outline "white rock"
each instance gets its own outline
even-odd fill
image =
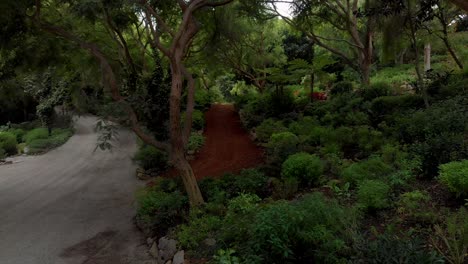
[[[173,239],[169,239],[165,237],[162,237],[159,241],[159,256],[161,257],[163,261],[166,261],[172,259],[174,255],[177,251],[177,241],[176,241]]]
[[[153,258],[158,259],[159,256],[158,251],[158,247],[156,243],[157,242],[153,242],[153,243],[149,251],[150,254]]]
[[[180,250],[182,251],[179,251],[175,254],[173,259],[172,264],[184,264],[184,250]]]
[[[153,238],[149,237],[147,239],[147,245],[149,246],[153,244],[154,240]]]

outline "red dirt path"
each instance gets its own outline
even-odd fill
[[[263,151],[255,145],[241,124],[240,118],[232,105],[214,104],[205,115],[206,125],[204,135],[206,140],[204,145],[200,151],[190,163],[194,171],[195,176],[199,179],[206,177],[218,177],[228,172],[236,173],[245,168],[253,167],[263,162]]]

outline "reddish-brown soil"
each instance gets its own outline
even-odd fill
[[[263,151],[258,147],[254,143],[250,138],[248,133],[242,126],[239,116],[232,105],[217,104],[212,106],[205,115],[206,125],[204,135],[206,140],[205,144],[195,158],[190,162],[198,180],[207,177],[217,177],[227,172],[238,172],[242,169],[256,166],[263,161]]]
[[[206,112],[205,117],[206,124],[204,133],[205,139],[205,144],[190,163],[197,179],[201,179],[207,177],[218,177],[228,172],[236,173],[245,168],[251,168],[263,162],[263,150],[257,146],[251,139],[247,131],[243,128],[238,114],[232,105],[226,104],[215,104]],[[174,176],[178,173],[174,170],[170,170],[165,176]]]

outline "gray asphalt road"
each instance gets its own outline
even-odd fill
[[[93,151],[96,145],[97,135],[93,132],[95,117],[80,117],[76,123],[76,133],[65,145],[46,154],[34,157],[14,157],[14,164],[0,166],[0,264],[76,264],[81,263],[105,264],[150,263],[145,251],[144,240],[132,223],[132,218],[135,212],[134,194],[138,187],[138,183],[134,176],[135,168],[130,158],[136,149],[134,136],[129,131],[120,131],[119,140],[112,152]]]

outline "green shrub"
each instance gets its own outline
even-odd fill
[[[334,84],[330,91],[330,94],[333,95],[342,94],[352,92],[353,88],[353,84],[351,82],[347,81],[342,81]]]
[[[4,149],[0,148],[0,159],[4,159],[6,157],[6,153]]]
[[[166,169],[167,167],[167,155],[163,152],[152,146],[146,145],[139,149],[135,155],[134,159],[139,166],[146,170],[153,169],[157,169],[158,171],[162,171]]]
[[[359,151],[359,157],[367,157],[381,148],[384,143],[384,138],[382,133],[369,127],[365,126],[361,126],[356,129],[354,134],[354,138],[355,138],[358,144]]]
[[[444,225],[443,226],[435,225],[434,228],[434,235],[431,236],[432,245],[442,254],[449,263],[460,264],[464,264],[468,258],[468,212],[466,208],[462,207],[457,211],[459,212],[452,213],[448,216]]]
[[[17,142],[19,143],[23,142],[23,138],[26,133],[25,130],[18,128],[11,128],[13,129],[9,129],[8,132],[13,133],[16,137]]]
[[[29,154],[36,154],[44,152],[51,149],[62,145],[71,137],[73,133],[71,129],[53,129],[50,137],[44,138],[37,138],[30,141],[28,145],[29,149]]]
[[[231,248],[238,252],[239,258],[245,263],[340,263],[345,260],[343,253],[346,249],[350,231],[354,227],[355,214],[340,206],[335,201],[328,201],[319,193],[304,196],[299,200],[293,202],[279,201],[262,206],[247,203],[247,210],[241,210],[237,209],[234,213],[228,212],[229,217],[225,223],[223,241]]]
[[[443,184],[452,192],[458,196],[468,196],[468,160],[464,160],[462,161],[456,161],[445,164],[439,166],[440,172],[439,181]]]
[[[237,193],[244,193],[255,194],[261,197],[265,197],[266,193],[267,181],[268,179],[266,175],[257,169],[243,169],[240,173],[235,179],[234,186],[238,189]]]
[[[36,128],[27,132],[24,136],[23,140],[25,141],[29,146],[31,142],[38,139],[46,139],[50,136],[49,135],[47,128]]]
[[[392,172],[394,170],[388,164],[384,163],[380,157],[371,157],[369,159],[354,163],[347,167],[343,169],[341,176],[345,179],[345,181],[356,184],[364,180],[375,179],[381,179]]]
[[[211,100],[210,95],[208,90],[201,88],[197,88],[195,91],[194,99],[195,101],[195,108],[202,111],[210,107],[211,103]]]
[[[319,126],[315,126],[309,131],[308,136],[305,141],[305,143],[310,145],[313,146],[325,145],[327,143],[335,141],[332,138],[333,128],[329,127]]]
[[[290,132],[283,132],[279,133],[276,133],[271,136],[269,141],[267,145],[267,149],[268,159],[270,163],[275,164],[282,164],[285,159],[289,156],[297,152],[299,140],[297,136]]]
[[[176,234],[177,240],[180,244],[185,250],[195,250],[200,245],[202,241],[208,238],[212,238],[216,237],[216,234],[222,223],[221,219],[216,216],[207,215],[197,218],[191,219],[189,223],[177,226]]]
[[[280,179],[276,178],[272,178],[271,184],[272,186],[273,191],[272,196],[274,199],[289,199],[293,197],[298,191],[299,187],[299,180],[296,178],[284,178]]]
[[[290,124],[288,130],[293,133],[299,136],[304,135],[309,135],[313,129],[317,126],[318,126],[318,121],[314,118],[309,116],[305,116],[297,121]]]
[[[389,202],[388,198],[390,190],[390,187],[384,182],[377,180],[366,180],[361,182],[358,186],[357,197],[359,204],[368,210],[374,210],[383,209],[389,207]]]
[[[38,154],[43,152],[50,148],[53,144],[53,143],[50,139],[46,138],[47,139],[36,139],[30,142],[28,146],[29,147],[29,151],[28,154]]]
[[[138,209],[137,210],[137,219],[148,225],[154,231],[160,234],[166,233],[167,229],[181,223],[186,214],[187,202],[187,198],[177,191],[170,193],[159,191],[156,189],[147,189],[137,194]]]
[[[257,138],[260,142],[268,142],[272,134],[277,133],[283,132],[287,131],[286,126],[285,128],[282,122],[283,121],[275,121],[274,119],[270,118],[264,121],[258,126],[255,129],[256,134]]]
[[[0,149],[3,149],[7,155],[13,155],[17,153],[17,142],[15,134],[8,132],[0,132]]]
[[[392,86],[385,82],[374,82],[368,87],[364,88],[359,91],[360,95],[367,101],[370,101],[378,97],[387,96],[391,95]]]
[[[233,255],[237,252],[235,250],[229,249],[226,250],[220,249],[217,253],[213,258],[213,263],[218,264],[240,264],[239,258]]]
[[[429,207],[431,198],[426,192],[416,191],[407,192],[400,195],[397,205],[398,205],[398,213],[403,216],[403,218],[413,221],[423,223],[432,223],[437,220],[435,212]]]
[[[409,145],[409,152],[421,157],[423,174],[430,179],[438,174],[438,165],[446,163],[455,160],[465,159],[468,155],[468,145],[465,138],[468,121],[468,112],[465,110],[468,103],[468,97],[461,96],[452,99],[439,102],[426,109],[420,110],[397,119],[396,132],[400,140]]]
[[[397,112],[402,112],[406,110],[415,109],[420,109],[424,107],[424,101],[420,95],[404,94],[406,95],[392,96],[386,96],[378,97],[372,100],[370,107],[371,117],[374,123],[377,124],[383,121],[389,122],[393,121],[393,115]]]
[[[324,166],[322,162],[319,157],[307,153],[301,152],[302,153],[297,153],[290,156],[287,159],[282,165],[282,169],[281,173],[283,177],[288,178],[295,178],[300,180],[300,182],[308,185],[312,185],[317,183],[324,170]]]
[[[364,244],[359,247],[358,251],[362,256],[356,263],[385,264],[407,263],[432,264],[444,263],[444,259],[435,252],[428,249],[423,239],[414,236],[410,238],[400,237],[387,231],[386,233],[379,235],[371,240],[366,240]]]
[[[201,134],[194,132],[192,132],[189,139],[188,146],[188,150],[190,151],[194,151],[194,152],[198,150],[204,145],[205,141],[205,137]]]
[[[266,102],[263,97],[253,96],[253,98],[245,103],[243,108],[239,112],[240,118],[243,124],[246,128],[250,129],[261,124],[267,118],[267,113],[263,110],[266,106]]]
[[[202,193],[208,201],[219,202],[224,202],[228,199],[235,197],[243,193],[250,194],[255,194],[261,197],[266,197],[268,193],[267,186],[267,182],[268,178],[262,172],[257,169],[243,169],[238,175],[226,174],[219,179],[206,178],[200,181],[199,185]]]
[[[205,125],[205,121],[203,112],[199,110],[194,110],[192,117],[192,125],[195,130],[203,130],[203,129]]]

